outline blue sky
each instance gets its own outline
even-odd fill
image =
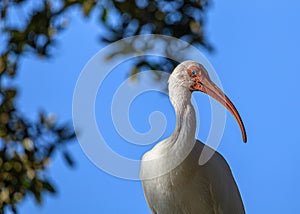
[[[300,172],[297,167],[300,162],[298,153],[300,149],[299,122],[300,96],[297,89],[300,76],[299,72],[300,64],[299,56],[300,40],[299,18],[300,2],[295,0],[281,1],[276,0],[254,1],[215,1],[209,13],[207,28],[209,38],[216,48],[214,55],[204,52],[214,66],[220,78],[226,93],[237,107],[244,121],[248,135],[248,143],[243,145],[238,127],[233,117],[228,113],[226,128],[219,151],[226,159],[230,165],[241,192],[247,213],[294,213],[298,209],[300,186]],[[60,40],[55,51],[55,57],[49,61],[30,59],[24,60],[16,82],[21,90],[19,104],[25,114],[33,116],[37,110],[44,109],[50,112],[55,112],[60,120],[72,120],[72,98],[75,85],[81,70],[90,58],[104,46],[97,41],[97,37],[101,31],[95,20],[78,19],[74,10],[69,28],[59,36]],[[22,213],[120,213],[150,213],[144,198],[141,183],[137,181],[129,181],[113,177],[100,170],[90,162],[76,141],[70,148],[77,164],[74,171],[63,165],[63,161],[58,155],[52,162],[49,173],[59,191],[56,197],[49,195],[41,207],[37,207],[30,197],[18,207]],[[174,113],[166,97],[147,92],[144,97],[138,97],[132,108],[131,116],[133,126],[142,132],[149,130],[148,115],[153,110],[159,110],[165,113],[169,122],[164,136],[168,136],[174,128]],[[105,112],[105,107],[109,101],[108,95],[112,89],[111,85],[117,84],[112,78],[108,78],[96,103],[97,122],[106,124],[103,131],[111,141],[112,147],[122,154],[138,158],[150,147],[127,146],[112,128],[110,119]],[[210,125],[208,97],[199,93],[194,95],[198,103],[201,120],[199,139],[205,140]],[[122,70],[111,73],[117,76],[126,77],[128,71]]]

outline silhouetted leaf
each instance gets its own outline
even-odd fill
[[[47,181],[43,181],[43,185],[44,189],[45,189],[50,192],[52,193],[56,193],[56,191],[52,185]]]
[[[74,167],[75,165],[75,164],[73,160],[73,159],[69,153],[70,152],[64,151],[63,154],[64,159],[66,162],[70,167]]]

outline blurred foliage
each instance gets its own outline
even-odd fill
[[[88,19],[92,13],[98,15],[99,26],[106,31],[100,36],[101,40],[107,43],[111,43],[126,37],[143,34],[150,33],[167,35],[182,39],[196,46],[199,46],[209,51],[213,49],[206,39],[204,30],[205,16],[209,4],[209,0],[177,0],[173,1],[165,0],[144,0],[128,1],[122,0],[116,1],[72,0],[0,0],[0,213],[9,208],[16,214],[17,210],[16,205],[28,195],[32,195],[37,203],[41,203],[45,192],[56,193],[55,189],[47,176],[47,164],[56,151],[62,154],[68,165],[73,166],[74,163],[65,146],[75,138],[74,132],[69,123],[63,124],[57,122],[54,117],[47,117],[45,113],[39,113],[39,119],[35,120],[28,119],[16,104],[18,89],[12,85],[23,57],[40,57],[47,59],[51,57],[56,43],[58,33],[62,32],[68,25],[68,11],[73,10],[81,11],[82,15]],[[177,62],[161,58],[159,62],[140,57],[135,63],[130,74],[134,74],[145,68],[155,70],[172,71]]]
[[[100,21],[104,26],[107,32],[107,35],[101,35],[101,40],[108,43],[114,42],[126,37],[144,34],[155,34],[171,36],[185,41],[197,47],[201,47],[209,51],[213,51],[213,48],[205,37],[204,26],[207,9],[211,1],[207,0],[177,0],[173,1],[167,0],[147,0],[125,1],[104,1],[99,5],[102,11],[100,14]],[[165,58],[161,58],[160,60],[150,60],[142,56],[137,59],[132,67],[130,74],[133,75],[143,70],[153,70],[171,72],[178,63],[178,62]],[[167,53],[167,48],[165,48],[165,55],[174,58],[176,58],[171,56],[177,53]],[[160,81],[160,75],[156,75]]]

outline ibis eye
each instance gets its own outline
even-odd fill
[[[196,75],[197,73],[197,71],[196,70],[192,70],[191,73],[192,75]]]

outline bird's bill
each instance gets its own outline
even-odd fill
[[[203,81],[196,83],[193,87],[194,89],[205,93],[213,98],[219,102],[223,105],[230,111],[237,121],[242,133],[242,137],[244,142],[246,143],[247,142],[247,138],[245,128],[242,120],[237,110],[234,105],[230,100],[222,91],[219,87],[214,84],[211,80],[207,79],[205,79],[203,83]]]

